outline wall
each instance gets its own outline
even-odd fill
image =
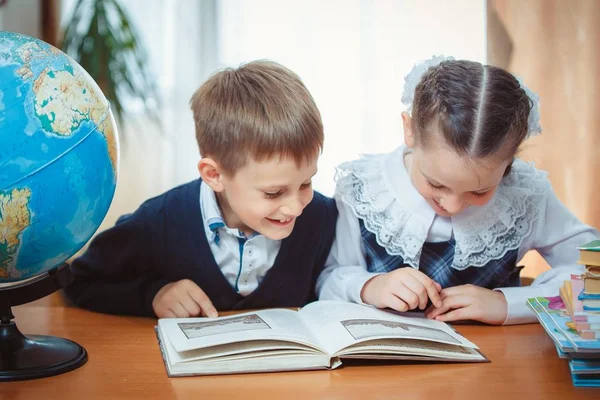
[[[578,217],[586,223],[600,228],[600,204],[598,197],[600,186],[600,115],[596,111],[600,97],[600,85],[598,67],[600,51],[600,2],[593,0],[564,1],[558,0],[489,0],[488,5],[488,61],[508,64],[503,66],[522,78],[541,97],[541,113],[543,134],[530,142],[523,155],[526,159],[535,161],[538,167],[547,171],[559,199]],[[548,267],[537,258],[532,256],[527,262],[531,265],[530,274],[535,275]]]
[[[40,37],[41,33],[40,23],[41,17],[40,4],[40,0],[8,0],[0,10],[0,29],[10,31],[22,33],[34,37]]]

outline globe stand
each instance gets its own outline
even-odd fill
[[[68,264],[64,263],[62,265],[29,281],[4,288],[0,287],[0,382],[5,381],[34,379],[56,375],[76,369],[87,362],[87,352],[83,347],[76,343],[66,339],[51,336],[33,335],[27,337],[22,334],[12,320],[16,317],[12,313],[11,307],[30,302],[46,296],[65,286],[72,278]]]

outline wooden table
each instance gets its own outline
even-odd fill
[[[49,334],[74,340],[85,347],[89,354],[89,361],[81,368],[58,376],[28,381],[0,383],[0,399],[83,399],[211,399],[215,398],[276,399],[306,398],[349,399],[431,398],[448,399],[461,398],[510,399],[600,399],[600,389],[584,389],[572,387],[567,361],[559,359],[551,341],[538,324],[509,327],[497,327],[456,325],[459,332],[478,345],[482,351],[493,362],[484,364],[404,364],[348,366],[332,371],[307,371],[303,372],[172,378],[167,377],[154,333],[155,320],[99,314],[74,308],[21,306],[14,309],[18,326],[24,334]]]

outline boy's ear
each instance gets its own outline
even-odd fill
[[[415,143],[415,140],[412,128],[412,120],[410,115],[406,112],[402,112],[401,116],[402,116],[404,136],[404,141],[406,145],[410,148],[414,148],[413,147]]]
[[[203,181],[207,183],[215,192],[220,192],[224,190],[223,179],[223,174],[219,165],[217,162],[210,158],[202,158],[198,163],[197,167],[201,177]]]

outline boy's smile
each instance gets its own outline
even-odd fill
[[[281,240],[290,235],[294,227],[296,219],[313,198],[313,191],[311,183],[312,176],[316,175],[318,155],[309,161],[298,166],[292,158],[275,158],[264,161],[250,161],[232,176],[225,173],[221,173],[215,183],[207,182],[215,190],[218,202],[225,221],[228,227],[241,230],[247,237],[257,232],[273,240]]]
[[[284,226],[290,224],[296,218],[280,219],[275,219],[267,218],[267,220],[268,220],[274,224],[280,226]]]

